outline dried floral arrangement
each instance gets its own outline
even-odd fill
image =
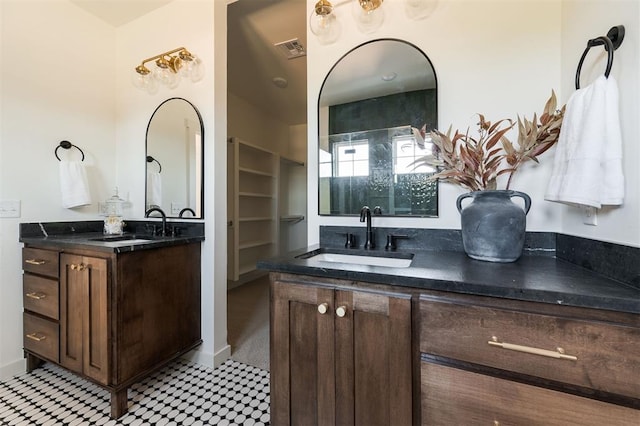
[[[435,129],[430,134],[433,143],[437,148],[437,154],[423,157],[415,161],[415,166],[426,165],[438,167],[439,172],[428,178],[432,180],[439,179],[457,184],[471,191],[496,189],[496,178],[504,174],[509,174],[505,189],[509,189],[513,175],[525,161],[531,160],[538,162],[538,157],[554,145],[558,140],[565,110],[565,105],[558,111],[556,94],[552,91],[551,97],[547,101],[539,119],[535,113],[532,120],[517,117],[518,132],[517,149],[505,135],[517,124],[512,119],[503,119],[493,123],[485,119],[484,115],[479,114],[478,137],[471,136],[468,129],[464,134],[457,131],[451,138],[451,126],[445,134]]]

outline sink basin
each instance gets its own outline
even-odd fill
[[[303,257],[307,260],[325,262],[361,265],[377,266],[386,267],[405,268],[410,266],[412,261],[412,255],[405,257],[396,257],[372,255],[364,255],[337,253],[334,253],[322,252],[324,253],[312,254],[307,257]]]
[[[133,235],[122,235],[118,236],[108,236],[93,238],[89,241],[97,241],[106,243],[110,243],[122,245],[132,244],[146,242],[153,240],[149,238],[140,238]]]

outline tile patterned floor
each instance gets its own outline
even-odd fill
[[[130,388],[129,393],[129,412],[117,421],[109,419],[109,393],[101,388],[51,364],[47,364],[29,374],[23,374],[4,382],[0,382],[0,426],[53,425],[83,426],[88,425],[130,425],[134,426],[149,425],[227,425],[260,426],[269,424],[269,372],[230,359],[215,370],[180,359]]]

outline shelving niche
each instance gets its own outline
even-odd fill
[[[281,156],[277,153],[234,137],[229,139],[228,160],[228,271],[228,280],[236,282],[257,274],[256,267],[257,260],[274,256],[279,253],[280,241],[279,233],[281,218],[288,218],[283,220],[302,220],[304,215],[291,213],[283,210],[281,195],[282,187],[281,164],[300,166],[305,164]],[[289,176],[285,170],[285,179]]]

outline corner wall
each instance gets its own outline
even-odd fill
[[[0,199],[21,200],[21,216],[17,218],[0,218],[0,343],[0,379],[24,370],[22,343],[22,290],[21,245],[19,239],[19,222],[83,220],[94,220],[99,217],[97,203],[112,195],[116,183],[115,168],[115,85],[113,79],[115,56],[113,47],[114,29],[69,2],[2,0],[0,4],[0,88]],[[69,140],[84,151],[92,202],[90,206],[68,209],[62,208],[58,175],[58,162],[53,153],[60,140]],[[79,151],[59,149],[58,156],[71,160],[80,160]]]
[[[575,89],[574,81],[577,67],[588,40],[606,34],[612,26],[625,25],[625,36],[621,45],[614,53],[614,61],[610,75],[617,81],[619,90],[619,106],[621,127],[623,142],[623,170],[625,177],[625,195],[624,204],[618,207],[606,206],[597,211],[597,227],[583,224],[583,214],[580,208],[562,205],[561,231],[566,234],[631,246],[640,247],[640,166],[640,76],[640,3],[636,0],[601,0],[588,2],[568,1],[562,2],[562,96],[561,100],[566,103]],[[607,56],[603,47],[599,46],[590,49],[581,71],[581,88],[586,86],[604,72],[606,66]]]

